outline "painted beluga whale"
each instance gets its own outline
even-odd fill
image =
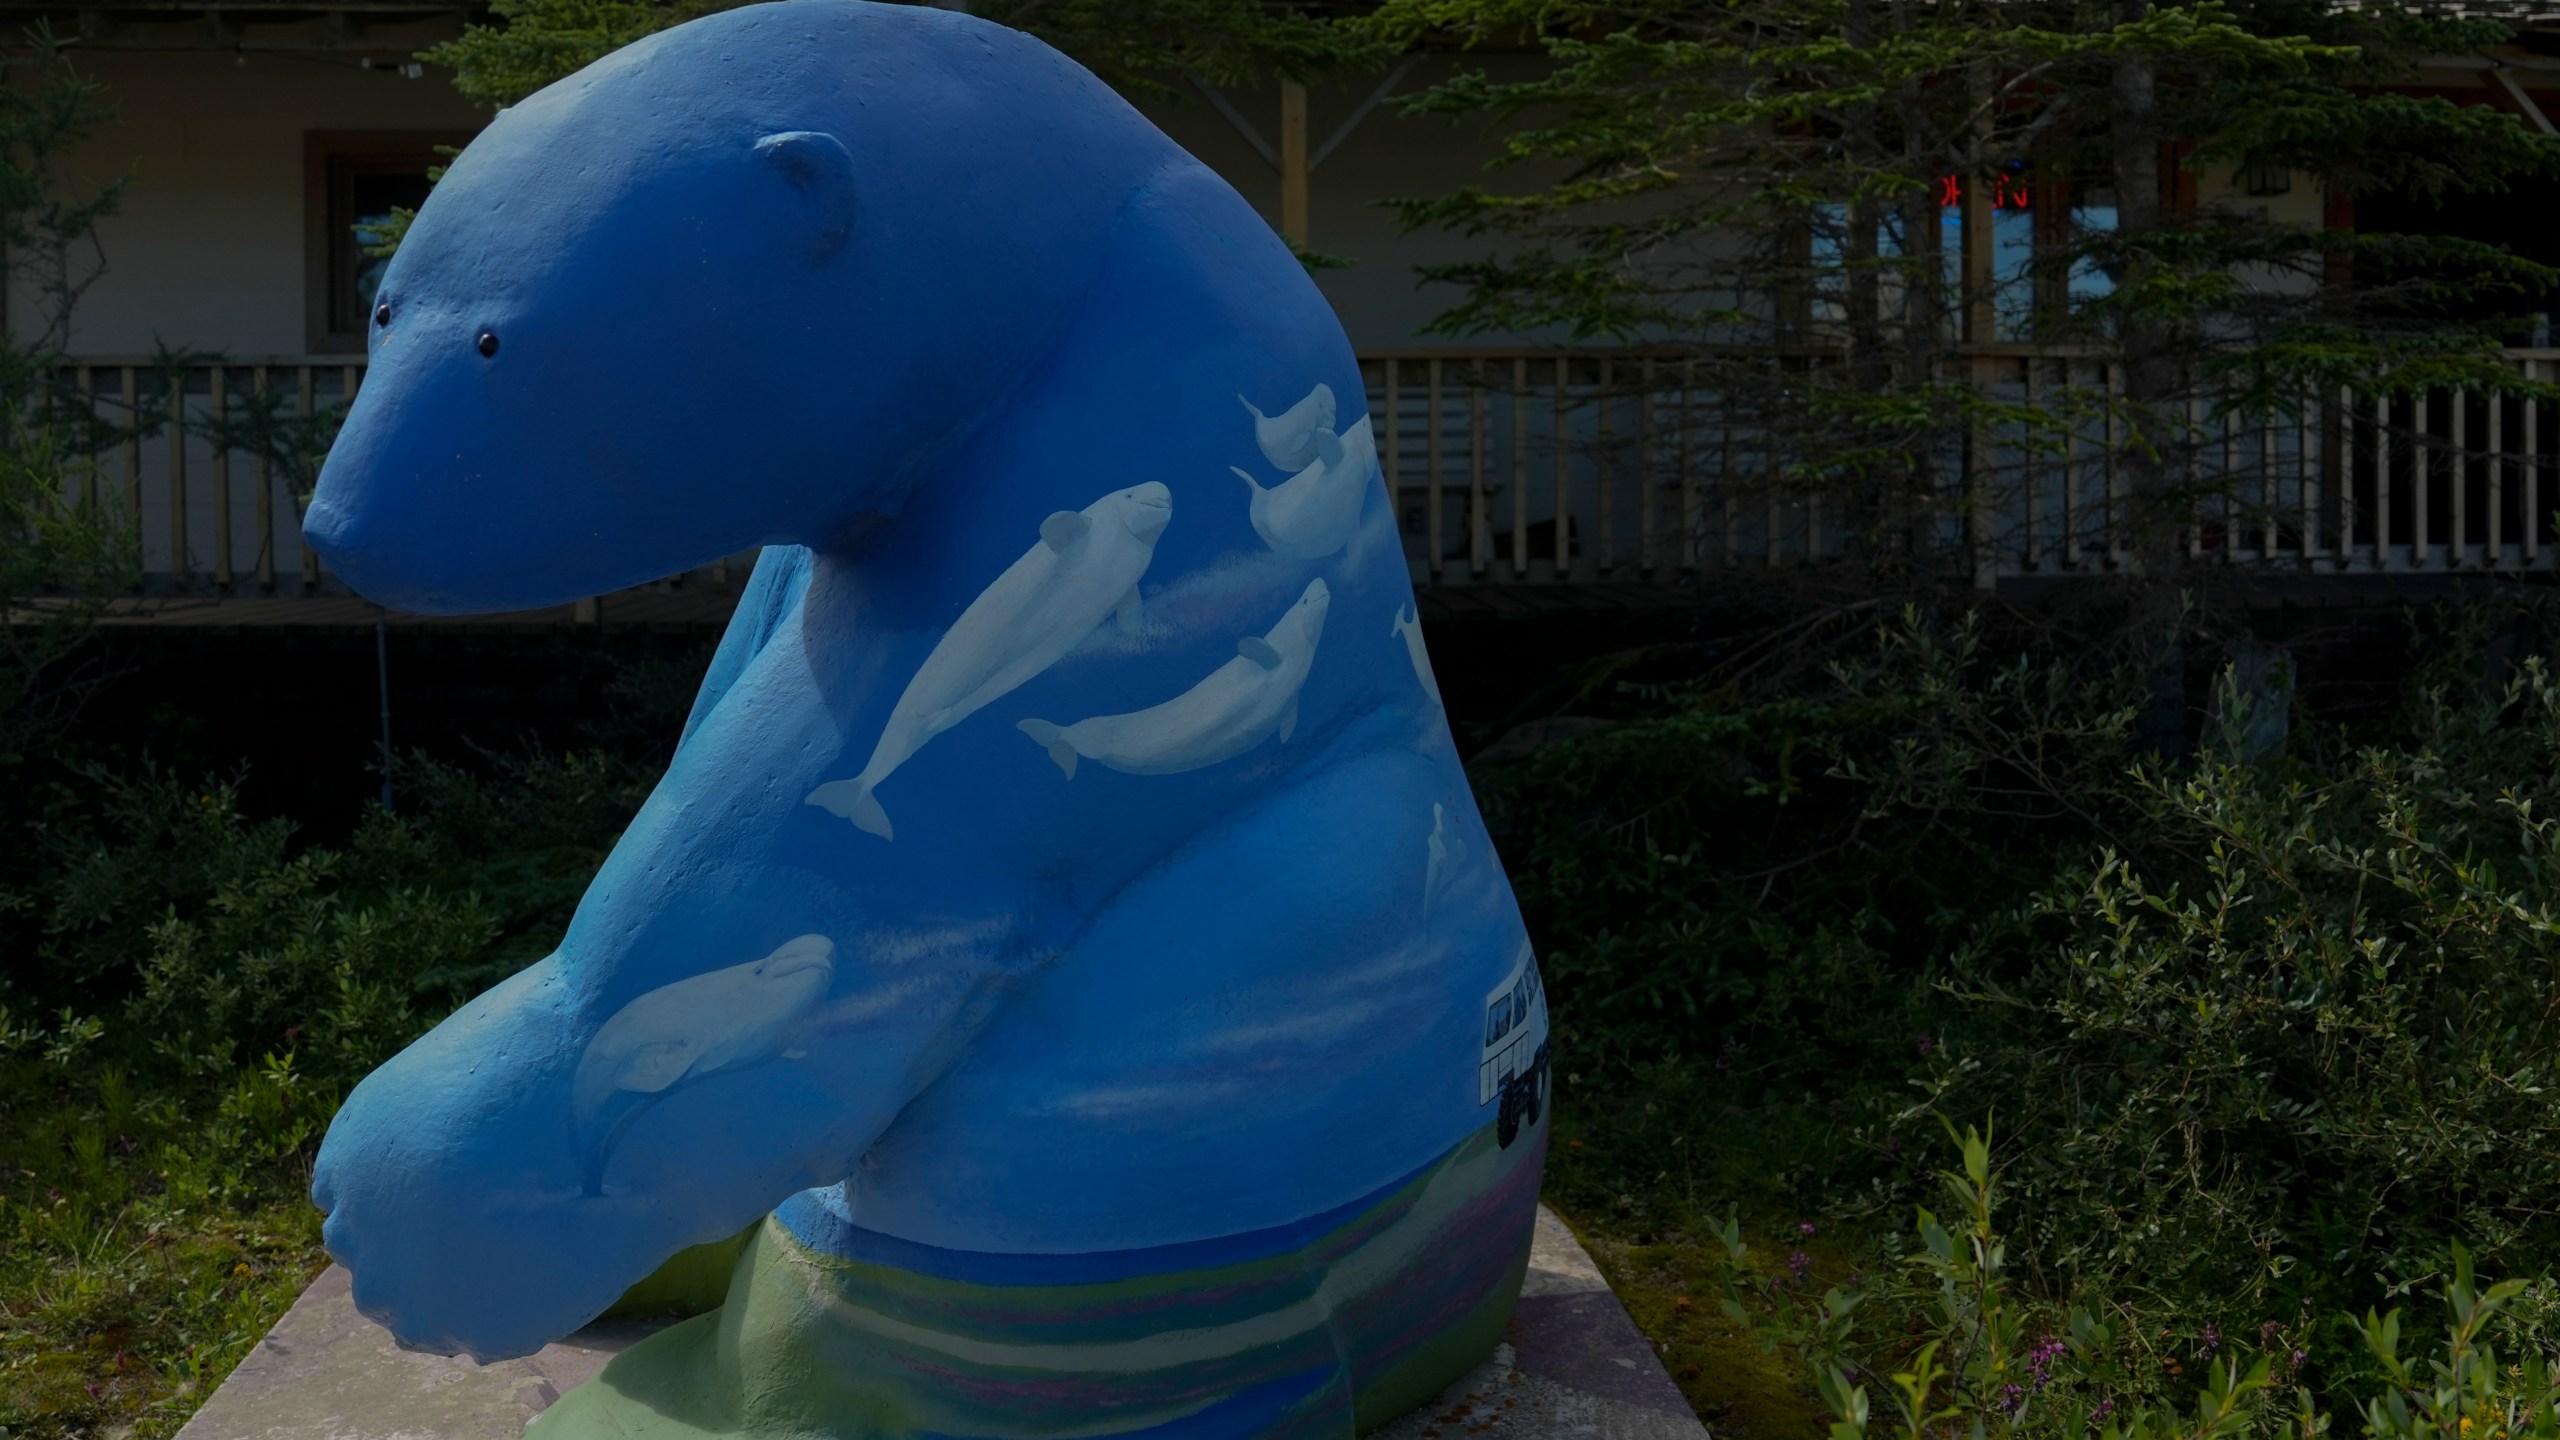
[[[1020,730],[1044,748],[1070,781],[1075,777],[1079,756],[1131,775],[1164,775],[1199,769],[1243,754],[1275,735],[1284,745],[1295,731],[1299,693],[1314,663],[1331,596],[1325,581],[1318,577],[1267,634],[1239,641],[1238,654],[1180,696],[1140,711],[1092,717],[1064,726],[1032,717],[1018,722]]]
[[[1430,661],[1424,637],[1416,609],[1409,604],[1398,611],[1390,633],[1401,639],[1411,668],[1417,681],[1435,709],[1444,704]]]
[[[879,784],[928,741],[1055,664],[1115,611],[1124,627],[1134,629],[1143,618],[1138,584],[1171,517],[1171,493],[1162,483],[1149,482],[1104,496],[1079,512],[1057,511],[1041,524],[1041,538],[980,594],[943,635],[902,693],[860,776],[816,787],[805,800],[885,839],[894,835],[892,824],[873,792]]]
[[[1019,31],[934,7],[799,0],[731,9],[655,33],[500,112],[451,164],[380,279],[366,372],[307,513],[306,536],[348,586],[412,613],[522,611],[645,584],[760,551],[663,775],[599,869],[553,951],[475,998],[352,1089],[317,1153],[311,1191],[357,1307],[406,1347],[491,1360],[537,1352],[646,1282],[660,1299],[718,1241],[728,1275],[541,1417],[544,1438],[981,1436],[983,1440],[1346,1440],[1427,1399],[1495,1350],[1525,1270],[1546,1131],[1534,1118],[1506,1144],[1484,1085],[1488,996],[1518,973],[1526,935],[1443,719],[1372,624],[1414,599],[1373,455],[1358,363],[1325,297],[1255,209],[1088,73]],[[1157,766],[1258,736],[1250,754],[1184,769],[1065,783],[1019,722],[1133,716],[1172,698]],[[1273,460],[1237,395],[1281,409]],[[1226,471],[1286,477],[1258,499]],[[1143,584],[1143,625],[1111,622]]]
[[[585,1131],[593,1131],[587,1184],[591,1193],[599,1193],[612,1142],[653,1099],[680,1083],[782,1056],[793,1033],[825,995],[833,973],[834,944],[824,936],[806,935],[790,940],[760,959],[676,981],[636,998],[609,1018],[586,1045],[573,1080],[572,1118]]]
[[[1312,464],[1320,455],[1318,432],[1332,432],[1337,418],[1337,403],[1331,387],[1319,382],[1307,395],[1278,415],[1267,415],[1243,394],[1236,397],[1253,419],[1257,446],[1272,465],[1294,474]]]
[[[1323,559],[1343,550],[1357,532],[1364,505],[1378,475],[1377,456],[1369,418],[1365,415],[1338,434],[1329,425],[1334,401],[1329,387],[1320,387],[1279,417],[1266,418],[1246,400],[1246,408],[1254,413],[1257,445],[1274,465],[1295,472],[1279,484],[1266,487],[1242,466],[1229,467],[1250,489],[1249,513],[1253,528],[1274,551],[1296,559]]]

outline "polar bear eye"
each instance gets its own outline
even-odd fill
[[[377,304],[373,314],[373,320],[377,327],[387,327],[391,318],[391,308],[388,303]]]
[[[493,331],[485,330],[478,335],[477,346],[478,352],[485,357],[493,357],[499,349],[499,340]]]

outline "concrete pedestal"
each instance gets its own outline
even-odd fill
[[[181,1431],[178,1440],[517,1440],[527,1422],[652,1327],[634,1324],[594,1326],[529,1357],[490,1365],[401,1351],[385,1331],[354,1312],[346,1272],[334,1265],[313,1284]],[[1431,1403],[1379,1433],[1382,1440],[1706,1440],[1706,1433],[1582,1248],[1553,1214],[1541,1209],[1526,1283],[1505,1343],[1476,1371]]]

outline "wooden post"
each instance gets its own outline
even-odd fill
[[[1614,479],[1612,472],[1612,436],[1610,426],[1610,410],[1614,377],[1611,360],[1604,356],[1599,363],[1595,401],[1595,480],[1597,520],[1595,548],[1595,566],[1601,574],[1611,573],[1615,560]]]
[[[2539,402],[2527,398],[2521,418],[2524,429],[2523,444],[2523,500],[2520,523],[2524,562],[2527,567],[2536,566],[2540,556],[2538,422],[2540,410]],[[2537,377],[2538,362],[2528,359],[2524,363],[2524,379],[2530,385]]]
[[[126,426],[130,427],[125,444],[124,469],[126,514],[133,533],[134,556],[138,570],[146,561],[143,517],[141,502],[141,445],[138,430],[138,379],[135,366],[127,365],[121,367],[121,395]]]
[[[2041,532],[2042,510],[2040,490],[2041,472],[2036,452],[2040,438],[2032,428],[2035,422],[2029,420],[2024,434],[2021,454],[2024,525],[2022,571],[2033,575],[2042,568]],[[2021,362],[2021,410],[2029,416],[2035,413],[2036,387],[2035,360],[2030,357]]]
[[[2503,442],[2503,416],[2505,397],[2493,391],[2488,398],[2488,434],[2486,447],[2487,483],[2487,517],[2483,567],[2493,571],[2503,569],[2503,505],[2506,467]]]
[[[2297,426],[2297,468],[2300,480],[2301,530],[2300,559],[2302,568],[2306,573],[2313,569],[2322,548],[2320,533],[2320,489],[2322,454],[2326,427],[2317,406],[2305,395]]]
[[[2106,492],[2105,529],[2107,537],[2106,552],[2110,564],[2130,569],[2134,554],[2128,515],[2130,505],[2129,478],[2120,459],[2122,442],[2120,418],[2124,395],[2124,366],[2113,364],[2107,366],[2108,401],[2105,412],[2102,460]]]
[[[1427,409],[1426,448],[1428,473],[1426,479],[1426,532],[1429,549],[1426,573],[1435,584],[1440,580],[1443,566],[1442,394],[1443,362],[1438,356],[1427,361]]]
[[[1568,580],[1571,574],[1570,515],[1569,485],[1570,481],[1570,462],[1568,405],[1570,388],[1569,359],[1560,354],[1555,361],[1555,445],[1553,550],[1554,580]]]
[[[1402,505],[1398,419],[1401,405],[1398,361],[1391,356],[1382,362],[1383,376],[1382,390],[1383,426],[1380,438],[1383,482],[1390,499],[1390,512],[1401,538],[1402,526]]]
[[[2429,567],[2432,546],[2430,493],[2433,482],[2432,448],[2428,431],[2428,393],[2421,389],[2413,397],[2413,420],[2410,446],[2412,518],[2412,568],[2422,570]]]
[[[1655,361],[1648,357],[1642,363],[1642,389],[1640,393],[1637,473],[1639,514],[1639,574],[1649,576],[1657,565],[1655,511],[1658,492],[1654,470],[1655,432]]]
[[[320,565],[318,556],[301,535],[301,526],[296,524],[297,538],[302,564],[302,582],[305,595],[316,594],[320,579]],[[316,414],[315,379],[314,367],[305,364],[298,367],[298,396],[301,415],[308,417]]]
[[[1303,250],[1309,243],[1309,188],[1308,105],[1306,89],[1301,82],[1285,79],[1280,82],[1280,130],[1281,230],[1286,239]]]
[[[214,575],[216,586],[227,587],[233,583],[230,487],[228,451],[216,446],[212,456],[212,506],[214,513]],[[211,409],[218,426],[227,416],[227,366],[216,363],[211,372]]]
[[[271,458],[262,451],[257,458],[257,489],[256,510],[259,539],[257,558],[258,583],[263,590],[272,591],[275,581],[272,491],[273,482]],[[262,398],[269,392],[270,384],[268,369],[264,365],[254,368],[253,388]]]
[[[2447,538],[2447,569],[2462,568],[2469,539],[2467,484],[2470,470],[2467,429],[2468,395],[2457,389],[2449,394],[2450,422],[2448,477],[2450,500],[2450,532]]]
[[[185,375],[181,371],[169,381],[171,411],[167,433],[169,464],[168,477],[171,547],[171,577],[173,585],[184,586],[189,566],[183,409]]]
[[[1682,360],[1676,464],[1679,476],[1680,560],[1683,570],[1694,571],[1699,567],[1698,531],[1703,520],[1699,505],[1700,495],[1695,472],[1695,449],[1693,444],[1694,361]]]
[[[2079,568],[2082,562],[2082,535],[2083,519],[2081,458],[2084,427],[2082,421],[2074,417],[2065,436],[2058,461],[2060,512],[2059,520],[2060,550],[2057,567],[2065,573]],[[2071,404],[2076,383],[2071,359],[2063,358],[2057,368],[2059,389],[2067,405]]]
[[[1997,179],[1977,162],[1962,178],[1959,199],[1963,338],[1976,352],[1969,365],[1969,378],[1978,395],[1986,395],[1998,384],[1993,362],[1980,351],[1996,339],[1993,191]],[[1996,588],[1997,572],[1994,438],[1987,426],[1977,421],[1969,427],[1964,451],[1965,479],[1973,553],[1972,580],[1977,591]],[[1978,127],[1973,147],[1978,162],[1987,127],[1987,117]]]
[[[2378,391],[2374,399],[2376,427],[2373,464],[2376,481],[2375,487],[2373,564],[2376,571],[2390,571],[2391,529],[2391,439],[2389,433],[2391,395],[2386,391]]]
[[[1486,435],[1486,376],[1480,360],[1470,370],[1469,570],[1471,578],[1481,580],[1487,572],[1490,559],[1490,526],[1485,485]]]
[[[94,511],[98,501],[98,470],[96,454],[83,442],[82,502],[84,509]],[[83,365],[77,368],[77,381],[84,405],[83,425],[93,425],[95,420],[95,368]],[[85,434],[94,435],[93,429]]]
[[[1529,571],[1528,516],[1529,467],[1528,462],[1529,424],[1527,358],[1514,357],[1510,412],[1512,424],[1512,523],[1510,553],[1511,580],[1516,583],[1526,580]]]

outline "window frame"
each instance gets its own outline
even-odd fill
[[[305,344],[313,355],[362,354],[366,348],[366,316],[352,315],[344,326],[337,324],[339,239],[342,177],[363,171],[408,171],[418,166],[446,163],[437,147],[460,147],[473,138],[471,131],[313,131],[304,133],[305,209]]]

